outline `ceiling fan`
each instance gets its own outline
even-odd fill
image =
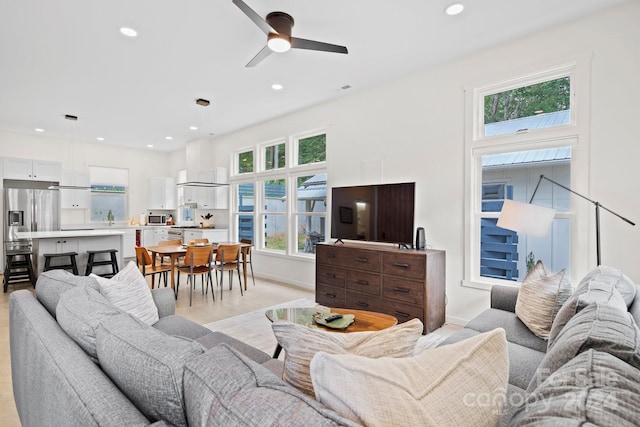
[[[286,13],[282,12],[271,12],[266,16],[266,20],[261,17],[245,3],[241,0],[232,0],[232,2],[246,14],[267,36],[267,44],[245,67],[254,67],[273,52],[285,52],[292,48],[313,50],[347,54],[348,52],[347,47],[316,41],[292,37],[291,32],[294,22],[293,17]]]

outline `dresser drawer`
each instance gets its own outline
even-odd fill
[[[382,312],[386,312],[388,310],[384,310],[384,303],[381,297],[368,294],[364,294],[359,292],[348,291],[346,294],[346,301],[347,307],[362,310]]]
[[[317,284],[324,284],[332,286],[344,288],[345,287],[346,271],[344,268],[325,266],[327,265],[317,265],[316,272],[316,280]]]
[[[386,298],[404,302],[422,307],[424,306],[425,296],[425,288],[423,282],[408,280],[404,278],[396,276],[383,276],[382,295]]]
[[[330,307],[346,307],[345,290],[344,288],[338,288],[330,286],[322,285],[318,284],[316,287],[316,302],[319,304]]]
[[[372,251],[354,248],[347,248],[339,246],[318,245],[316,251],[316,263],[334,266],[345,267],[375,272],[381,272],[381,260],[380,253],[376,251]]]
[[[380,296],[381,291],[381,277],[379,274],[367,273],[362,271],[352,270],[348,270],[346,276],[347,276],[346,285],[346,289],[368,294]]]
[[[424,280],[426,276],[426,256],[413,256],[412,254],[404,253],[394,253],[390,252],[383,254],[383,274],[388,274],[417,279]]]
[[[420,319],[424,325],[425,321],[424,310],[422,307],[412,306],[405,303],[399,302],[393,302],[389,300],[386,300],[386,304],[384,310],[382,310],[384,313],[389,314],[397,318],[399,323],[405,322],[410,320],[416,318]]]

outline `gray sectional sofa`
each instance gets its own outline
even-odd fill
[[[451,344],[496,328],[503,328],[506,332],[509,350],[509,381],[504,409],[501,415],[501,425],[518,426],[563,426],[604,425],[629,426],[640,425],[640,332],[637,325],[640,320],[640,286],[634,284],[618,270],[607,267],[598,267],[583,279],[555,317],[549,340],[542,339],[533,334],[517,316],[515,310],[520,288],[496,285],[491,289],[491,307],[470,321],[464,328],[448,338],[441,345]]]

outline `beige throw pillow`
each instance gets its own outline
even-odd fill
[[[508,348],[504,329],[495,329],[460,342],[424,351],[413,357],[372,359],[354,355],[331,355],[320,351],[311,362],[311,375],[317,400],[347,418],[369,427],[412,426],[497,426],[505,399],[509,371]]]
[[[346,333],[330,332],[288,322],[275,322],[272,327],[278,342],[286,352],[284,366],[283,379],[290,384],[308,395],[314,396],[309,370],[310,363],[315,354],[321,351],[332,354],[354,354],[374,358],[386,356],[391,357],[404,357],[411,356],[418,339],[422,335],[423,325],[419,319],[412,320],[380,331],[368,332],[356,332]]]
[[[557,273],[548,274],[541,261],[538,261],[536,265],[526,276],[521,286],[516,303],[515,312],[518,318],[538,337],[548,339],[553,321],[559,310],[571,295],[572,289],[564,269]]]
[[[143,276],[134,262],[130,261],[127,266],[110,279],[102,277],[93,274],[90,276],[95,278],[100,288],[100,293],[111,303],[122,310],[136,317],[143,322],[149,325],[155,324],[159,319],[158,311],[150,291],[149,286]]]

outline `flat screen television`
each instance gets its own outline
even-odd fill
[[[407,183],[339,187],[332,188],[332,197],[331,201],[332,211],[331,238],[342,240],[356,240],[411,245],[413,241],[415,194],[415,182]]]

